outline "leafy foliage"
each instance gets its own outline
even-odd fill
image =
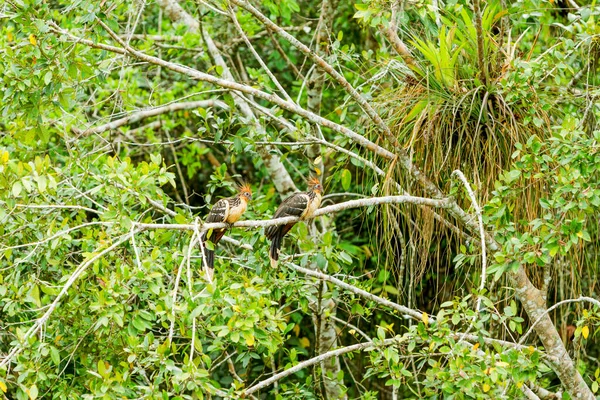
[[[408,176],[397,160],[384,160],[332,128],[334,122],[385,147],[385,140],[339,83],[327,77],[318,109],[330,122],[317,127],[313,121],[253,96],[244,96],[252,113],[240,112],[240,94],[200,81],[156,63],[143,62],[123,52],[99,20],[141,53],[223,78],[225,71],[208,48],[206,35],[212,38],[237,82],[285,98],[271,76],[275,77],[298,107],[306,107],[315,67],[299,50],[234,3],[181,1],[180,5],[201,25],[201,31],[191,31],[154,2],[8,1],[0,10],[0,76],[0,355],[0,390],[6,398],[238,398],[264,380],[337,348],[365,342],[368,347],[304,367],[253,394],[259,398],[296,399],[327,398],[332,386],[350,398],[521,398],[525,386],[564,392],[534,335],[525,336],[531,326],[505,276],[522,265],[552,304],[580,296],[598,297],[600,185],[596,95],[598,48],[597,6],[568,10],[553,2],[518,0],[504,7],[498,1],[485,2],[479,38],[471,2],[413,2],[399,14],[391,2],[375,0],[337,6],[323,57],[376,109],[415,164],[466,210],[472,205],[451,172],[460,168],[474,185],[487,229],[502,247],[489,257],[487,289],[480,293],[481,251],[478,238],[445,211],[413,205],[393,204],[350,209],[297,225],[286,240],[283,261],[276,271],[267,266],[267,242],[261,229],[232,229],[226,234],[234,240],[218,245],[215,282],[208,282],[202,268],[202,250],[194,239],[209,205],[232,192],[236,179],[250,182],[256,194],[244,219],[270,218],[281,199],[269,168],[274,156],[302,191],[309,174],[323,175],[326,191],[324,206],[354,198],[405,194],[428,196]],[[600,377],[598,366],[599,307],[575,301],[558,307],[550,314],[587,384],[597,394]],[[322,2],[285,0],[257,3],[262,12],[303,43],[313,42]],[[394,23],[416,62],[406,67],[379,32]],[[233,12],[272,76],[267,74],[234,28],[228,12]],[[304,275],[297,267],[317,270],[348,283],[352,289]],[[406,319],[389,302],[425,311],[420,320]],[[202,100],[208,102],[149,116],[148,110]],[[333,334],[333,347],[324,346],[327,331]],[[483,309],[474,310],[475,298],[482,299]],[[306,148],[320,146],[316,158]]]

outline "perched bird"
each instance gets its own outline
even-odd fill
[[[308,188],[307,192],[293,194],[282,202],[275,213],[272,219],[294,216],[304,220],[312,218],[314,213],[319,207],[321,203],[323,188],[319,180],[313,177],[308,180]],[[267,238],[271,241],[270,254],[271,266],[276,268],[279,255],[279,251],[284,236],[289,232],[296,222],[292,222],[284,225],[270,226],[265,230]]]
[[[238,188],[238,194],[234,197],[222,199],[216,202],[206,218],[206,223],[223,223],[232,224],[238,221],[247,208],[247,204],[252,198],[252,192],[249,184],[241,184]],[[220,228],[218,229],[211,229],[203,233],[202,238],[203,245],[208,241],[213,243],[215,247],[221,239],[227,228]],[[204,246],[207,266],[212,279],[214,264],[214,250],[211,250]]]

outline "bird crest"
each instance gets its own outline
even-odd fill
[[[238,184],[238,191],[240,196],[250,199],[252,198],[252,190],[248,182],[242,182]]]
[[[313,187],[321,184],[320,181],[317,177],[316,177],[313,176],[308,179],[307,183],[309,187]]]

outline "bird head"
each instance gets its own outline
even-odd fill
[[[247,183],[243,183],[238,186],[238,192],[239,197],[247,202],[248,201],[252,200],[252,191],[250,185]]]
[[[308,181],[308,190],[311,191],[321,194],[323,193],[323,187],[318,178],[314,177],[311,177]]]

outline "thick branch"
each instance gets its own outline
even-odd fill
[[[372,206],[382,204],[395,204],[406,203],[422,205],[433,207],[444,208],[448,206],[449,200],[445,199],[438,200],[412,196],[384,196],[386,197],[367,198],[340,203],[318,209],[314,214],[314,217],[333,213],[348,209]],[[239,221],[231,225],[223,223],[207,223],[201,226],[201,233],[210,229],[237,227],[254,228],[281,225],[299,221],[299,217],[283,217],[283,218],[260,220],[253,220]],[[186,230],[194,230],[197,226],[193,224],[168,224],[136,223],[139,227],[147,229],[163,229]]]

